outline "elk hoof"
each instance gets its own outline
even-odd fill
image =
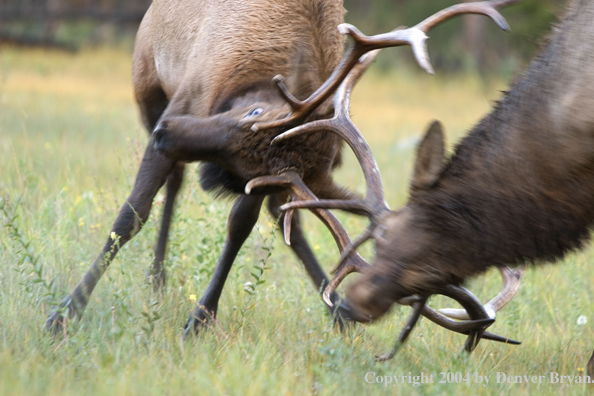
[[[333,307],[328,306],[331,313],[334,317],[335,322],[338,324],[342,331],[344,330],[344,326],[347,325],[347,326],[354,323],[367,323],[371,322],[371,318],[363,316],[353,307],[349,304],[348,300],[340,300],[339,296],[335,294],[331,297],[331,301],[334,303]]]
[[[58,336],[64,332],[65,319],[62,314],[57,311],[53,311],[48,317],[45,324],[46,330],[54,336]]]
[[[161,293],[165,290],[166,282],[166,276],[165,269],[161,267],[156,268],[154,267],[147,272],[147,281],[152,285],[154,293]]]
[[[355,323],[368,322],[368,320],[361,320],[356,314],[350,306],[346,300],[339,300],[338,296],[334,295],[331,299],[335,305],[332,307],[328,307],[331,315],[333,316],[334,322],[338,327],[341,332],[345,332],[349,328]]]
[[[390,360],[394,358],[395,353],[391,351],[379,356],[376,356],[375,358],[375,362],[382,363],[380,362],[385,362]]]
[[[206,315],[200,307],[196,307],[190,316],[185,326],[183,338],[184,340],[193,335],[198,335],[207,325],[211,315]]]

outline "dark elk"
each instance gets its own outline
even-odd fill
[[[198,330],[207,319],[215,315],[224,283],[237,253],[256,223],[264,198],[269,195],[268,208],[275,218],[280,214],[279,207],[290,195],[299,200],[307,200],[317,196],[324,199],[357,199],[355,195],[335,184],[330,173],[340,162],[341,139],[333,133],[322,133],[313,138],[307,137],[271,146],[271,140],[289,127],[332,116],[333,108],[330,98],[362,54],[358,45],[341,62],[345,32],[352,33],[349,29],[338,31],[345,11],[340,0],[260,1],[244,1],[208,2],[154,1],[140,26],[134,52],[134,90],[145,126],[152,134],[138,173],[134,189],[120,210],[104,247],[82,280],[62,303],[63,310],[52,313],[45,325],[58,332],[64,321],[63,311],[70,317],[81,316],[93,290],[120,248],[136,234],[147,219],[156,193],[166,183],[167,195],[151,278],[158,289],[165,283],[165,272],[162,266],[175,197],[182,184],[185,163],[202,160],[201,183],[204,189],[237,197],[230,214],[226,241],[208,288],[190,318],[186,331]],[[430,28],[454,15],[469,12],[487,14],[505,28],[504,22],[494,7],[483,3],[463,5],[428,19],[421,28],[378,36],[374,48],[412,44],[421,65],[430,70],[423,44]],[[285,238],[304,265],[318,290],[329,283],[304,238],[297,213],[284,216]],[[330,212],[324,209],[312,209],[332,229],[340,230],[340,224]],[[246,185],[252,178],[270,176],[282,185],[272,187]],[[343,229],[333,234],[341,250],[351,243]],[[354,252],[345,260],[352,265],[364,265],[363,259]],[[340,318],[351,319],[349,308],[342,304],[337,310]],[[326,299],[333,304],[339,300],[332,292]],[[287,78],[272,78],[280,72]],[[298,100],[310,96],[309,101]]]
[[[456,295],[472,319],[491,316],[492,306],[486,306],[483,313],[468,293],[462,297],[460,285],[467,279],[485,272],[490,267],[505,269],[507,265],[536,264],[558,260],[568,252],[581,248],[588,239],[594,222],[594,93],[588,82],[594,78],[594,3],[587,0],[577,0],[572,2],[560,25],[524,74],[509,89],[491,112],[458,144],[452,157],[445,159],[442,126],[433,122],[419,146],[407,204],[398,211],[391,211],[385,202],[374,159],[360,133],[346,122],[333,122],[334,131],[345,139],[354,150],[363,169],[367,184],[367,195],[364,200],[346,201],[310,201],[290,203],[281,208],[290,212],[298,208],[340,208],[367,212],[371,224],[368,230],[345,251],[350,252],[366,239],[373,238],[376,244],[376,254],[373,265],[356,268],[342,263],[326,293],[333,291],[349,271],[359,271],[362,275],[347,288],[347,300],[355,317],[374,319],[383,316],[394,302],[411,303],[416,308],[398,340],[403,341],[426,308],[422,305],[431,294]],[[300,126],[276,138],[279,142],[330,127],[323,121]],[[473,345],[484,335],[483,329],[476,328],[469,334]],[[362,60],[353,72],[363,73],[369,60]],[[588,365],[588,374],[594,378],[594,354]],[[445,311],[454,316],[459,312]]]

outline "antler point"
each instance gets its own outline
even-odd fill
[[[326,303],[328,305],[331,307],[334,307],[334,305],[330,298],[329,294],[325,291],[323,293],[323,299]]]
[[[339,33],[344,34],[348,34],[350,30],[349,28],[349,24],[345,23],[342,23],[337,26]]]

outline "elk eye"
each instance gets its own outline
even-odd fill
[[[262,114],[264,111],[264,109],[260,107],[253,109],[244,116],[244,118],[248,117],[255,116]]]

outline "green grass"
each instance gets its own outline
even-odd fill
[[[106,395],[221,394],[234,395],[291,394],[350,395],[371,393],[444,395],[557,394],[589,394],[591,389],[580,385],[494,384],[497,371],[515,375],[546,375],[550,372],[580,376],[593,348],[594,251],[590,248],[567,257],[564,263],[527,271],[518,296],[500,314],[491,331],[524,341],[516,347],[483,341],[469,359],[456,358],[465,339],[422,320],[406,345],[390,363],[376,364],[373,357],[391,347],[410,310],[399,306],[377,324],[356,326],[345,335],[336,331],[320,299],[300,265],[273,230],[273,220],[263,213],[257,228],[240,253],[223,292],[216,325],[182,344],[181,330],[194,304],[192,297],[204,291],[223,243],[229,202],[215,201],[200,190],[194,169],[188,172],[174,222],[167,259],[168,287],[162,296],[152,294],[144,276],[150,265],[163,196],[158,195],[153,213],[141,233],[124,247],[99,285],[81,321],[68,323],[67,338],[51,339],[42,326],[55,301],[74,287],[102,247],[118,209],[130,191],[148,138],[140,123],[131,93],[130,54],[115,50],[84,51],[78,55],[6,48],[0,49],[0,209],[0,332],[0,395]],[[386,75],[370,72],[355,91],[352,109],[354,120],[367,137],[378,160],[390,204],[395,208],[405,202],[416,140],[432,119],[442,119],[447,129],[450,148],[488,109],[506,84],[502,80],[483,85],[474,77],[433,77],[407,70]],[[440,372],[474,372],[492,377],[489,385],[441,384],[382,386],[364,382],[368,372],[384,375],[433,374],[438,381]],[[327,271],[336,263],[337,253],[330,235],[313,216],[307,215],[305,225],[310,242]],[[362,176],[351,153],[336,177],[342,184],[363,192]],[[493,271],[468,285],[484,301],[499,291],[499,275]],[[253,296],[245,290],[257,265],[266,268]],[[366,220],[340,215],[353,236],[365,227]],[[432,306],[447,306],[452,302],[434,297]],[[576,324],[582,314],[590,320],[585,326]]]

